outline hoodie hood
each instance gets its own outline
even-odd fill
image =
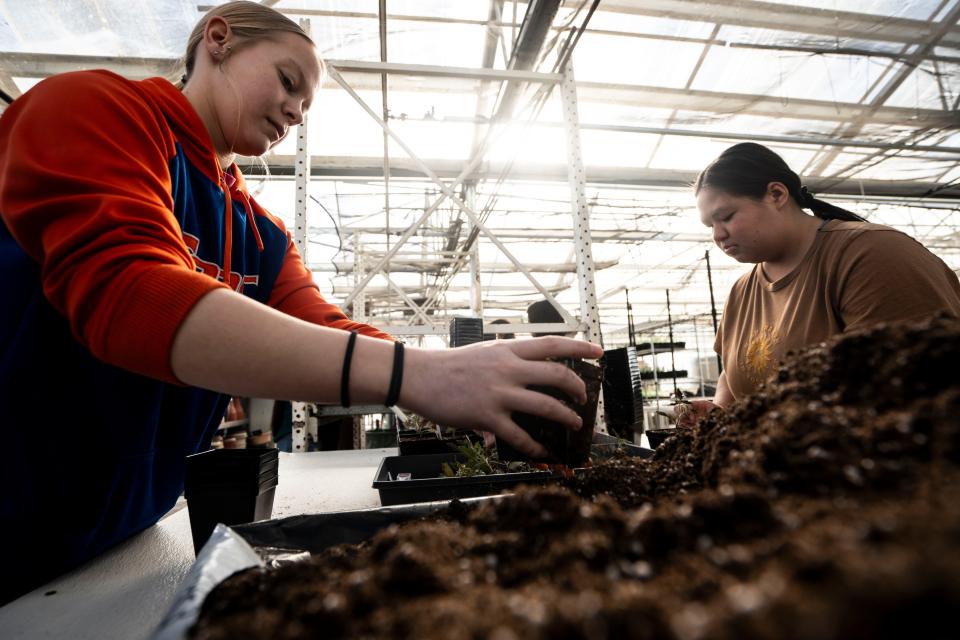
[[[265,250],[254,219],[254,213],[245,183],[235,163],[226,169],[226,174],[221,168],[209,132],[191,103],[175,85],[161,77],[145,79],[141,84],[145,92],[157,105],[165,115],[184,151],[195,166],[223,189],[225,196],[224,218],[225,224],[223,263],[225,272],[229,272],[232,264],[232,236],[233,216],[232,199],[236,197],[245,203],[247,212],[246,219],[260,251]]]

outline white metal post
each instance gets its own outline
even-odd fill
[[[471,315],[476,318],[482,318],[483,313],[480,276],[479,267],[479,234],[475,239],[469,251],[470,297]],[[475,209],[476,191],[476,184],[472,182],[466,185],[465,201],[471,209]],[[468,227],[467,238],[471,236],[475,226],[471,221]]]
[[[585,332],[587,339],[598,344],[602,344],[594,278],[594,263],[592,254],[589,219],[590,212],[586,197],[586,180],[581,151],[576,87],[573,72],[572,60],[568,60],[560,85],[564,119],[567,136],[568,170],[568,178],[571,192],[575,253],[580,298],[581,320],[586,326]]]
[[[294,453],[306,452],[307,448],[306,441],[306,436],[308,412],[308,404],[303,402],[292,402],[292,442],[291,451]]]
[[[308,188],[310,177],[310,157],[307,138],[308,128],[308,115],[304,114],[303,121],[297,128],[297,141],[295,175],[296,196],[295,201],[295,229],[294,240],[304,264],[308,264],[307,217]],[[302,19],[299,24],[309,36],[310,30],[310,19]]]
[[[567,62],[560,85],[565,129],[567,134],[568,178],[570,184],[577,275],[579,286],[581,322],[585,325],[585,335],[589,341],[602,345],[597,299],[596,294],[590,232],[590,211],[586,197],[586,179],[580,143],[577,94],[571,57]],[[603,395],[601,389],[597,410],[596,430],[606,434]]]

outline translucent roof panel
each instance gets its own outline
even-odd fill
[[[578,45],[575,66],[575,73],[578,80],[675,87],[683,87],[703,50],[703,45],[682,42],[660,41],[648,39],[588,34],[583,37]],[[670,59],[671,65],[663,65],[663,59]],[[611,51],[616,51],[616,57],[611,59]]]
[[[189,31],[198,18],[196,3],[189,0],[142,0],[83,2],[76,0],[48,0],[41,2],[8,1],[3,3],[0,24],[0,51],[56,53],[142,57],[177,57],[182,55]]]
[[[868,58],[842,55],[817,55],[787,51],[781,52],[739,48],[712,47],[692,84],[692,88],[713,91],[769,95],[784,99],[801,98],[838,102],[859,103],[884,67]]]
[[[920,65],[912,71],[885,103],[886,105],[930,109],[942,109],[946,111],[957,111],[957,100],[960,95],[960,64],[939,63],[935,66],[931,63]]]
[[[913,0],[909,1],[897,0],[764,0],[773,4],[780,4],[792,7],[799,6],[826,10],[863,13],[885,16],[909,18],[923,20],[933,17],[934,13],[941,4],[941,0]]]

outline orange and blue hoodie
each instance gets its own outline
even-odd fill
[[[318,324],[390,339],[389,335],[348,319],[336,306],[325,302],[281,221],[261,208],[248,194],[235,165],[226,176],[220,171],[207,130],[188,101],[170,82],[157,78],[134,82],[104,71],[67,73],[43,81],[12,104],[0,119],[0,426],[5,451],[0,473],[0,546],[14,556],[14,572],[3,580],[37,582],[78,564],[154,522],[173,506],[183,487],[184,457],[207,448],[229,400],[221,394],[180,384],[170,368],[171,346],[179,326],[199,299],[215,288],[227,287],[288,314]]]

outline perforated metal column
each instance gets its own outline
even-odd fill
[[[594,264],[592,252],[589,220],[590,212],[586,197],[586,179],[580,143],[577,95],[571,57],[563,71],[563,79],[560,85],[563,113],[567,138],[568,168],[568,180],[570,184],[576,263],[579,288],[581,321],[585,326],[585,336],[589,341],[602,345],[597,298],[595,288]],[[601,392],[597,410],[596,430],[606,434],[603,397]]]
[[[292,443],[291,450],[293,453],[306,452],[307,448],[307,440],[306,436],[307,430],[308,408],[308,404],[303,402],[292,402]]]
[[[308,121],[306,113],[303,121],[297,128],[297,144],[295,164],[295,185],[296,189],[295,202],[295,221],[294,240],[304,264],[308,264],[307,247],[307,212],[308,190],[310,175],[310,157],[307,138],[308,128]],[[304,19],[299,22],[306,33],[310,34],[310,20]]]
[[[563,71],[563,80],[560,85],[564,119],[567,136],[568,168],[568,177],[571,193],[575,250],[581,312],[581,320],[586,326],[585,333],[588,340],[602,345],[594,276],[594,263],[592,255],[589,220],[589,208],[586,198],[586,179],[581,150],[579,132],[579,120],[576,89],[571,59]]]

